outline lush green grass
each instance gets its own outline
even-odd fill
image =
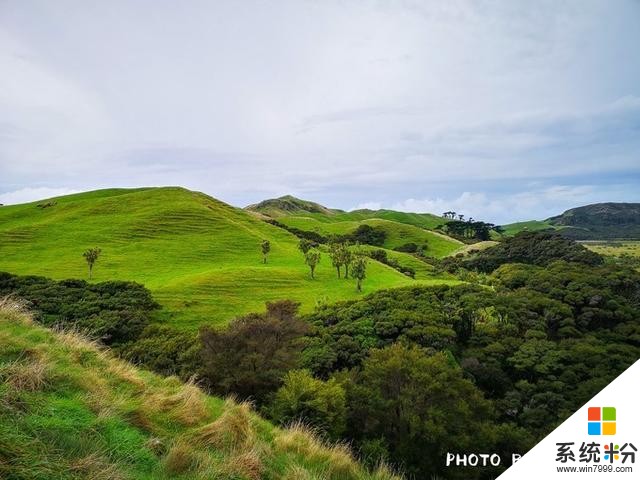
[[[472,244],[464,246],[452,253],[451,255],[457,255],[459,254],[466,255],[478,252],[494,246],[498,244],[498,241],[488,240],[486,241],[482,241]]]
[[[428,244],[426,254],[431,256],[440,258],[448,255],[462,246],[462,243],[445,235],[409,224],[401,223],[397,221],[377,218],[358,220],[340,220],[354,214],[341,214],[326,216],[316,214],[305,216],[295,216],[279,217],[278,221],[288,226],[307,231],[313,231],[324,235],[337,234],[347,234],[352,232],[360,225],[364,224],[384,230],[387,235],[383,246],[388,249],[393,249],[402,245],[413,242],[419,245]]]
[[[397,478],[384,468],[371,474],[357,463],[346,448],[327,446],[302,428],[280,429],[261,419],[248,406],[207,396],[194,384],[182,384],[175,378],[164,378],[135,368],[73,334],[55,333],[34,324],[18,305],[0,299],[0,478],[15,480],[61,480],[90,478],[96,480],[155,479],[323,479],[332,480],[367,479],[390,480]]]
[[[516,234],[522,231],[537,231],[549,229],[553,229],[558,228],[553,225],[545,221],[532,220],[530,221],[520,222],[504,225],[502,227],[504,230],[504,235],[511,236]]]
[[[43,275],[57,279],[72,278],[87,278],[87,266],[82,256],[83,250],[96,246],[103,250],[94,270],[94,281],[117,279],[138,281],[148,287],[163,306],[162,318],[184,328],[194,328],[203,323],[225,323],[238,314],[262,310],[265,301],[289,298],[302,302],[302,312],[309,312],[316,304],[360,297],[379,289],[408,285],[416,282],[387,266],[371,261],[362,292],[357,294],[354,281],[337,280],[327,255],[323,256],[313,281],[297,247],[298,239],[283,229],[267,224],[248,212],[230,206],[202,194],[179,188],[148,188],[131,190],[121,189],[104,190],[56,198],[55,205],[45,208],[38,207],[39,202],[0,208],[0,270],[18,274]],[[263,238],[272,242],[268,264],[263,265],[260,245]],[[440,237],[426,232],[435,248]],[[430,277],[429,282],[450,282],[447,280]],[[392,241],[400,243],[400,231]],[[452,242],[443,239],[444,248]]]

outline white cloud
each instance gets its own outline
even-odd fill
[[[65,188],[35,187],[36,188],[26,187],[15,191],[0,193],[0,204],[8,205],[13,204],[18,204],[60,196],[78,193],[78,190]]]
[[[440,214],[446,211],[453,211],[464,214],[466,218],[473,217],[477,219],[497,223],[507,223],[519,220],[538,219],[544,219],[560,213],[569,208],[581,205],[609,200],[615,201],[618,193],[615,188],[605,189],[597,189],[589,185],[572,186],[560,185],[553,186],[506,194],[478,192],[464,192],[459,196],[451,198],[428,198],[416,199],[412,198],[392,204],[388,208],[401,211]]]
[[[636,153],[640,148],[640,60],[635,49],[640,40],[637,22],[640,4],[631,0],[609,3],[589,0],[488,2],[419,0],[366,2],[352,1],[211,2],[200,0],[180,4],[159,0],[92,2],[60,0],[54,4],[36,1],[0,3],[0,71],[10,73],[0,76],[0,191],[40,185],[67,185],[83,191],[92,187],[181,184],[242,205],[260,200],[259,195],[311,192],[315,198],[335,198],[343,208],[372,198],[372,191],[389,205],[410,196],[422,202],[419,189],[410,185],[428,184],[431,200],[459,198],[461,192],[488,192],[476,182],[502,180],[516,191],[525,182],[540,178],[548,184],[600,183],[600,177],[640,175]],[[626,198],[637,198],[637,192],[627,187]]]

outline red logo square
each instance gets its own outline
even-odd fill
[[[589,407],[588,410],[588,421],[600,421],[601,419],[601,408],[599,407]]]

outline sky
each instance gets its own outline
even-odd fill
[[[495,223],[547,218],[575,206],[604,201],[640,202],[640,0],[462,0],[172,1],[0,0],[0,203],[11,204],[97,188],[177,185],[204,192],[238,207],[288,193],[336,208],[380,208],[437,213],[452,210]]]

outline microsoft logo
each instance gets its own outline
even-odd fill
[[[588,407],[588,435],[616,435],[616,407]]]

